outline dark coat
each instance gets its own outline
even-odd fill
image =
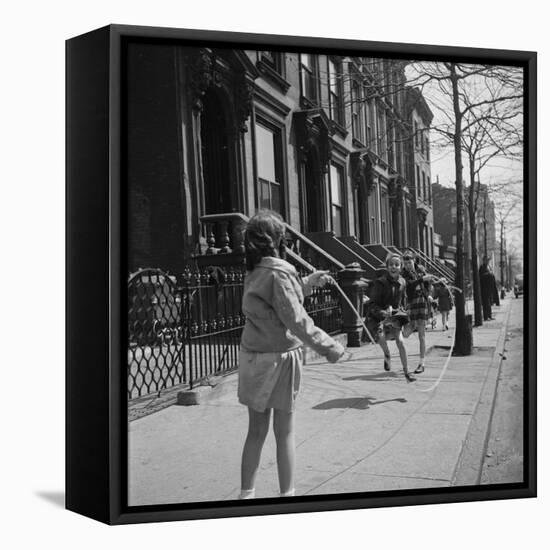
[[[395,309],[405,307],[405,289],[406,285],[405,281],[401,276],[396,279],[392,279],[387,273],[376,279],[370,294],[370,300],[367,305],[367,316],[377,321],[382,321],[388,316],[384,310],[391,306]]]
[[[434,297],[438,299],[438,304],[440,311],[450,311],[452,308],[452,298],[449,289],[442,285],[438,287],[437,286]]]
[[[489,270],[486,265],[482,264],[479,269],[479,273],[480,283],[482,293],[487,293],[489,296],[493,291],[493,279]]]

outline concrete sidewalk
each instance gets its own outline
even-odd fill
[[[394,355],[392,372],[384,372],[380,349],[371,345],[349,349],[354,353],[351,361],[334,364],[315,359],[304,367],[302,388],[297,402],[296,421],[296,495],[328,494],[478,484],[510,308],[510,298],[494,309],[495,320],[474,331],[474,355],[467,357],[453,357],[439,385],[433,391],[425,392],[438,378],[448,357],[453,331],[428,330],[426,371],[411,385],[404,380],[394,342],[389,343]],[[129,428],[129,505],[141,505],[228,500],[237,498],[239,492],[241,451],[247,428],[247,409],[236,401],[237,375],[233,373],[214,389],[205,403],[197,406],[172,406],[131,422]],[[270,432],[263,451],[256,492],[258,498],[278,496],[274,437]],[[410,368],[414,370],[418,356],[418,339],[415,333],[405,342],[410,356]]]

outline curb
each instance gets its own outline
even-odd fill
[[[479,400],[471,419],[462,447],[451,483],[452,486],[474,486],[480,484],[483,462],[487,448],[490,429],[494,408],[506,337],[512,307],[510,302],[496,343],[495,350],[484,381]]]
[[[235,369],[222,375],[208,379],[208,383],[197,386],[192,389],[186,389],[177,393],[177,400],[174,404],[180,406],[184,406],[203,405],[218,399],[227,393],[228,388],[232,386],[231,382],[235,380],[234,376],[239,372]]]
[[[162,394],[158,397],[154,394],[147,395],[134,400],[128,407],[128,421],[132,422],[146,416],[153,414],[173,405],[194,405],[204,403],[211,397],[218,397],[222,388],[228,384],[224,384],[225,380],[238,371],[232,370],[223,374],[209,377],[192,389],[189,388],[189,384],[179,384],[162,391]]]

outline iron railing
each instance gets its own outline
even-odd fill
[[[238,367],[238,350],[245,319],[241,310],[244,276],[243,268],[229,268],[211,266],[201,270],[189,268],[177,278],[157,269],[143,269],[131,275],[128,281],[128,383],[127,392],[129,400],[155,393],[160,394],[163,390],[182,384],[192,387],[208,377],[230,371]],[[304,306],[316,324],[330,334],[336,334],[342,330],[342,308],[337,290],[328,286],[322,289],[316,288],[305,300]]]

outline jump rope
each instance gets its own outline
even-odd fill
[[[365,323],[361,314],[357,310],[341,287],[331,275],[326,274],[329,283],[335,287],[348,305],[355,314],[360,322],[372,344],[376,346],[376,343]],[[436,380],[430,387],[423,389],[414,388],[420,392],[429,392],[435,389],[443,378],[450,362],[452,353],[454,347],[456,335],[456,326],[452,336],[452,341],[447,358],[439,376]],[[448,290],[452,306],[455,307],[455,300],[451,288],[460,292],[461,292],[461,289],[447,284],[443,279],[436,279],[436,282],[442,283],[447,290]],[[349,357],[343,361],[353,360],[353,355],[349,352]]]

